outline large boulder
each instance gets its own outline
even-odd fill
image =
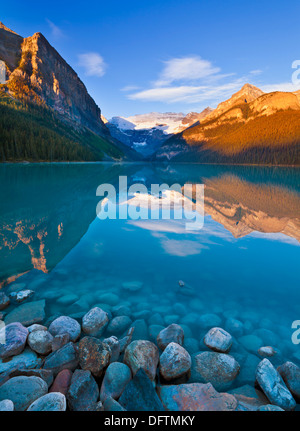
[[[119,399],[119,404],[129,411],[163,411],[165,410],[159,398],[156,393],[151,381],[143,369],[141,367],[138,371],[133,379],[128,383]]]
[[[48,392],[48,387],[45,381],[38,377],[30,377],[20,376],[18,377],[14,377],[9,380],[0,387],[0,401],[8,399],[14,403],[15,409],[17,411],[25,411],[29,406],[34,401],[38,398],[44,395]]]
[[[160,358],[160,373],[162,377],[166,380],[172,380],[181,377],[187,373],[191,368],[191,358],[189,354],[183,347],[176,343],[172,342],[167,345]]]
[[[165,386],[160,386],[158,389],[158,394],[165,408],[170,411],[234,411],[237,406],[237,401],[234,396],[226,393],[218,393],[211,384],[191,383],[193,384],[184,384]]]
[[[80,367],[84,370],[89,370],[94,376],[99,377],[103,374],[104,369],[109,365],[111,354],[108,346],[96,338],[87,336],[80,340],[79,345],[79,361]]]
[[[129,367],[125,364],[119,362],[115,362],[110,364],[107,369],[101,386],[100,395],[100,399],[103,403],[109,396],[114,399],[118,399],[122,393],[124,389],[131,379],[132,377],[131,371]]]
[[[285,410],[292,410],[296,407],[296,403],[290,392],[286,386],[278,371],[274,367],[269,360],[265,358],[259,364],[257,368],[256,377],[257,382],[269,400],[271,404],[275,404]]]
[[[20,367],[21,365],[24,369],[24,367],[28,369],[36,368],[40,366],[42,362],[41,358],[38,358],[37,354],[34,352],[29,348],[25,348],[25,350],[20,354],[11,358],[10,360],[4,359],[5,360],[0,359],[0,373],[8,372],[9,370]]]
[[[75,345],[71,342],[46,357],[43,368],[52,370],[55,375],[59,373],[62,369],[68,369],[72,371],[76,369],[78,365],[79,361],[77,347],[76,349]]]
[[[45,395],[39,398],[32,403],[27,410],[28,411],[66,411],[66,399],[65,395],[64,395],[59,392],[53,392]]]
[[[53,384],[50,389],[49,392],[59,392],[63,394],[64,395],[66,395],[68,391],[70,386],[73,373],[69,369],[65,369],[59,372],[54,380]]]
[[[191,382],[200,383],[211,383],[217,391],[223,391],[228,389],[232,384],[239,372],[240,366],[236,360],[232,356],[225,354],[213,352],[205,352],[195,355],[193,355],[191,373]]]
[[[229,352],[233,342],[233,338],[232,337],[228,332],[223,329],[218,327],[215,327],[210,329],[207,333],[204,338],[204,344],[211,349],[218,352],[225,353]]]
[[[5,324],[7,325],[14,322],[19,322],[25,326],[29,326],[36,323],[41,323],[45,318],[45,300],[38,300],[40,301],[35,301],[22,304],[11,311],[5,318]]]
[[[31,332],[28,337],[28,343],[32,350],[39,354],[44,355],[45,355],[49,354],[52,350],[52,346],[53,336],[47,331],[41,330],[38,330]]]
[[[79,323],[74,319],[68,316],[60,316],[60,317],[54,320],[49,327],[49,331],[52,336],[62,335],[65,334],[69,334],[70,340],[71,341],[75,342],[79,337],[81,332],[81,328]]]
[[[99,389],[97,384],[90,371],[76,370],[72,377],[71,384],[68,391],[67,396],[69,406],[71,410],[76,411],[87,411],[91,409],[96,403],[98,399],[99,395]]]
[[[160,331],[157,337],[157,343],[160,349],[163,350],[166,348],[169,343],[173,342],[178,344],[182,347],[184,340],[184,332],[181,326],[177,324],[171,324],[166,328]]]
[[[300,401],[300,369],[297,365],[292,362],[288,361],[289,362],[286,362],[277,369],[279,373],[283,379],[287,387],[295,398]]]
[[[24,350],[26,342],[28,335],[28,329],[21,324],[17,322],[3,327],[0,331],[0,341],[4,344],[0,344],[0,358],[4,359],[20,354]]]
[[[139,368],[143,369],[152,381],[155,379],[156,373],[157,368],[159,360],[159,353],[158,349],[152,342],[145,340],[138,340],[131,342],[125,351],[123,362],[129,366],[134,376],[136,374]]]
[[[85,334],[92,336],[97,337],[101,336],[104,330],[108,323],[109,319],[108,314],[100,308],[98,307],[94,307],[87,313],[83,316],[82,323],[82,329]]]
[[[130,326],[132,322],[132,320],[127,316],[115,316],[109,323],[107,327],[107,333],[114,335],[117,334],[123,334]]]
[[[4,400],[0,402],[0,412],[3,411],[14,411],[14,405],[12,401],[10,400]]]

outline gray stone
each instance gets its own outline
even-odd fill
[[[131,311],[129,307],[122,305],[117,305],[112,308],[112,312],[114,316],[114,317],[121,316],[126,316],[130,317],[131,315]]]
[[[172,380],[181,377],[191,370],[191,357],[187,351],[183,347],[176,343],[172,342],[167,345],[160,358],[160,368],[159,366],[161,376],[166,380]]]
[[[108,347],[111,353],[110,362],[111,363],[118,361],[120,354],[120,343],[117,337],[113,336],[110,337],[103,340],[103,344],[106,344]]]
[[[34,324],[27,327],[29,333],[39,330],[37,331],[46,331],[48,330],[47,327],[39,324]]]
[[[258,411],[284,411],[284,409],[283,409],[278,406],[270,404],[266,405],[265,405],[258,408]]]
[[[52,370],[55,375],[59,373],[62,369],[68,369],[72,371],[75,370],[78,365],[79,361],[77,349],[72,342],[70,342],[64,346],[60,349],[47,356],[45,360],[43,368]]]
[[[51,392],[39,398],[32,403],[27,410],[28,411],[66,411],[66,400],[65,396],[61,393],[57,392]]]
[[[279,373],[283,379],[287,387],[295,398],[298,400],[300,399],[300,368],[295,364],[289,361],[287,362],[286,362],[277,369]]]
[[[256,378],[257,382],[269,400],[271,404],[275,404],[285,410],[292,410],[296,407],[296,403],[291,394],[277,370],[273,366],[269,360],[265,358],[259,364],[257,369]]]
[[[32,368],[36,368],[41,365],[42,361],[40,358],[38,358],[35,352],[28,348],[24,348],[26,349],[20,354],[11,358],[9,361],[7,359],[3,360],[0,360],[0,373],[6,372],[17,367],[23,366],[24,367],[31,369]]]
[[[232,317],[230,317],[226,320],[225,325],[225,329],[231,334],[236,337],[242,337],[244,333],[244,326],[242,322]]]
[[[14,309],[5,317],[5,321],[6,325],[15,322],[19,322],[25,326],[29,326],[35,323],[41,323],[45,318],[45,300],[38,300],[40,301],[35,301],[27,303],[22,304]]]
[[[261,338],[260,338],[255,335],[246,335],[239,338],[238,341],[246,350],[254,354],[257,354],[259,348],[263,346],[263,342]]]
[[[44,355],[45,355],[49,354],[52,350],[52,346],[53,336],[47,331],[42,330],[42,331],[37,330],[30,333],[28,337],[28,343],[32,350],[39,354]]]
[[[110,350],[107,345],[102,342],[97,338],[93,337],[86,336],[80,340],[79,345],[79,361],[80,367],[84,370],[90,371],[93,375],[97,377],[101,377],[106,367],[109,365],[111,354]]]
[[[10,304],[10,300],[8,296],[3,292],[0,292],[0,310],[3,310],[7,308]]]
[[[9,295],[12,300],[18,303],[21,303],[28,299],[32,296],[34,295],[34,291],[28,289],[26,290],[22,290],[18,292],[13,292]]]
[[[156,372],[159,360],[159,354],[158,349],[152,342],[145,340],[132,341],[129,346],[125,349],[123,362],[129,366],[134,376],[136,374],[139,368],[143,369],[152,381],[155,379]]]
[[[105,328],[109,321],[108,314],[100,308],[98,307],[93,307],[89,312],[85,314],[82,320],[82,329],[85,334],[92,336],[97,337],[101,336]]]
[[[133,281],[129,282],[123,282],[122,284],[122,288],[127,291],[134,292],[141,290],[143,286],[143,283],[139,281]]]
[[[52,336],[62,335],[67,333],[70,337],[70,340],[74,342],[79,338],[81,332],[81,328],[78,322],[74,319],[68,316],[60,316],[60,317],[54,320],[49,327],[49,331]]]
[[[70,294],[65,295],[59,298],[58,298],[56,302],[61,305],[69,305],[74,303],[79,299],[77,295],[75,294],[70,293]]]
[[[154,313],[148,320],[149,325],[157,325],[164,326],[164,320],[161,315],[160,313]]]
[[[211,383],[217,391],[225,391],[230,387],[237,376],[241,367],[236,360],[231,356],[226,354],[213,352],[203,352],[203,353],[192,355],[191,382],[196,383]]]
[[[271,346],[264,346],[258,349],[258,354],[263,357],[271,357],[277,354],[277,351]]]
[[[21,323],[15,322],[17,323],[12,323],[7,325],[1,328],[0,333],[0,341],[5,344],[0,344],[0,358],[4,359],[20,354],[24,350],[26,342],[28,335],[28,331]]]
[[[132,377],[131,371],[129,367],[125,364],[117,362],[113,362],[115,363],[110,364],[107,369],[101,386],[100,395],[100,400],[105,403],[106,398],[110,397],[114,399],[118,399],[121,395],[127,384],[128,384]]]
[[[66,334],[58,335],[57,335],[54,337],[53,338],[51,346],[53,352],[58,350],[60,349],[70,341],[70,336],[67,332]]]
[[[233,341],[232,337],[228,332],[221,328],[216,327],[211,329],[210,329],[206,335],[205,334],[204,341],[205,345],[211,349],[218,352],[225,353],[229,352],[230,349],[232,345]]]
[[[157,343],[160,349],[163,350],[166,348],[169,343],[173,342],[178,344],[182,346],[184,339],[184,332],[181,326],[180,326],[176,324],[171,324],[160,332],[157,337]]]
[[[90,407],[98,401],[99,393],[99,389],[97,384],[90,371],[76,370],[72,377],[71,384],[68,391],[67,396],[68,403],[71,410],[76,411],[86,411],[90,409]]]
[[[47,393],[48,387],[45,381],[38,377],[33,376],[31,377],[20,376],[18,377],[14,377],[9,380],[0,387],[0,401],[8,399],[12,401],[14,405],[16,411],[25,411],[33,401]]]
[[[133,322],[131,326],[134,330],[132,336],[132,340],[147,340],[149,335],[148,334],[148,328],[146,323],[144,319],[138,319]]]
[[[14,405],[12,401],[10,400],[4,400],[0,402],[0,411],[14,411]]]
[[[218,315],[214,314],[208,314],[210,313],[202,315],[198,318],[198,322],[199,326],[203,329],[209,329],[213,327],[219,327],[221,323],[221,319]]]
[[[121,334],[125,332],[130,326],[132,322],[132,320],[127,316],[117,316],[112,319],[109,323],[107,327],[107,333],[114,335],[117,334]]]
[[[108,397],[103,404],[104,408],[104,411],[126,411],[126,409],[120,405],[117,401],[110,397]]]
[[[120,348],[120,353],[123,353],[128,345],[131,343],[134,331],[134,329],[132,326],[128,331],[126,336],[123,338],[119,340]]]

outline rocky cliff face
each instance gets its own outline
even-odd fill
[[[64,119],[80,126],[86,127],[103,136],[110,136],[101,118],[101,111],[87,91],[85,86],[76,73],[50,44],[41,33],[36,33],[32,36],[24,39],[0,23],[0,59],[6,63],[8,69],[9,79],[7,85],[9,92],[16,98],[29,100],[39,104],[44,104],[58,112]]]

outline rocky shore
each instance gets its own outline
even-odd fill
[[[141,310],[133,316],[128,304],[116,304],[107,311],[96,305],[80,316],[56,316],[46,319],[44,310],[45,304],[44,300],[32,301],[33,292],[25,289],[16,292],[0,292],[0,309],[5,310],[13,300],[15,306],[7,315],[2,311],[5,324],[0,331],[0,411],[190,411],[283,411],[298,410],[300,395],[300,369],[296,363],[284,360],[279,350],[270,343],[264,345],[257,335],[243,335],[240,322],[232,318],[226,321],[226,329],[219,326],[218,316],[200,313],[197,317],[203,328],[202,335],[198,341],[191,337],[188,326],[170,322],[164,325],[158,322],[158,313]],[[128,284],[125,288],[132,292],[136,286]],[[146,319],[150,324],[145,334]],[[64,298],[68,303],[72,298]],[[181,304],[177,304],[178,312]]]

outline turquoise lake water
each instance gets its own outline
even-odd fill
[[[271,345],[279,350],[282,357],[300,363],[300,346],[292,343],[292,322],[300,319],[300,170],[290,168],[211,166],[197,165],[108,164],[52,164],[0,165],[1,224],[0,239],[0,280],[4,290],[16,285],[36,291],[30,301],[46,299],[46,319],[63,314],[80,317],[96,304],[114,314],[118,305],[129,307],[131,319],[139,321],[136,334],[152,339],[157,329],[153,325],[165,326],[171,323],[181,323],[185,330],[186,346],[190,353],[203,350],[202,338],[209,326],[229,326],[228,319],[235,318],[243,324],[235,335],[237,339],[246,335],[256,335],[263,345]],[[197,231],[186,231],[185,220],[102,220],[96,217],[96,207],[100,199],[96,194],[97,187],[103,183],[118,184],[119,176],[128,176],[128,183],[142,182],[148,188],[154,183],[204,184],[204,227]],[[127,282],[136,282],[139,290],[132,292],[122,286]],[[245,352],[237,342],[237,355]],[[64,296],[77,295],[69,302]],[[185,283],[184,289],[179,286],[179,279]]]

